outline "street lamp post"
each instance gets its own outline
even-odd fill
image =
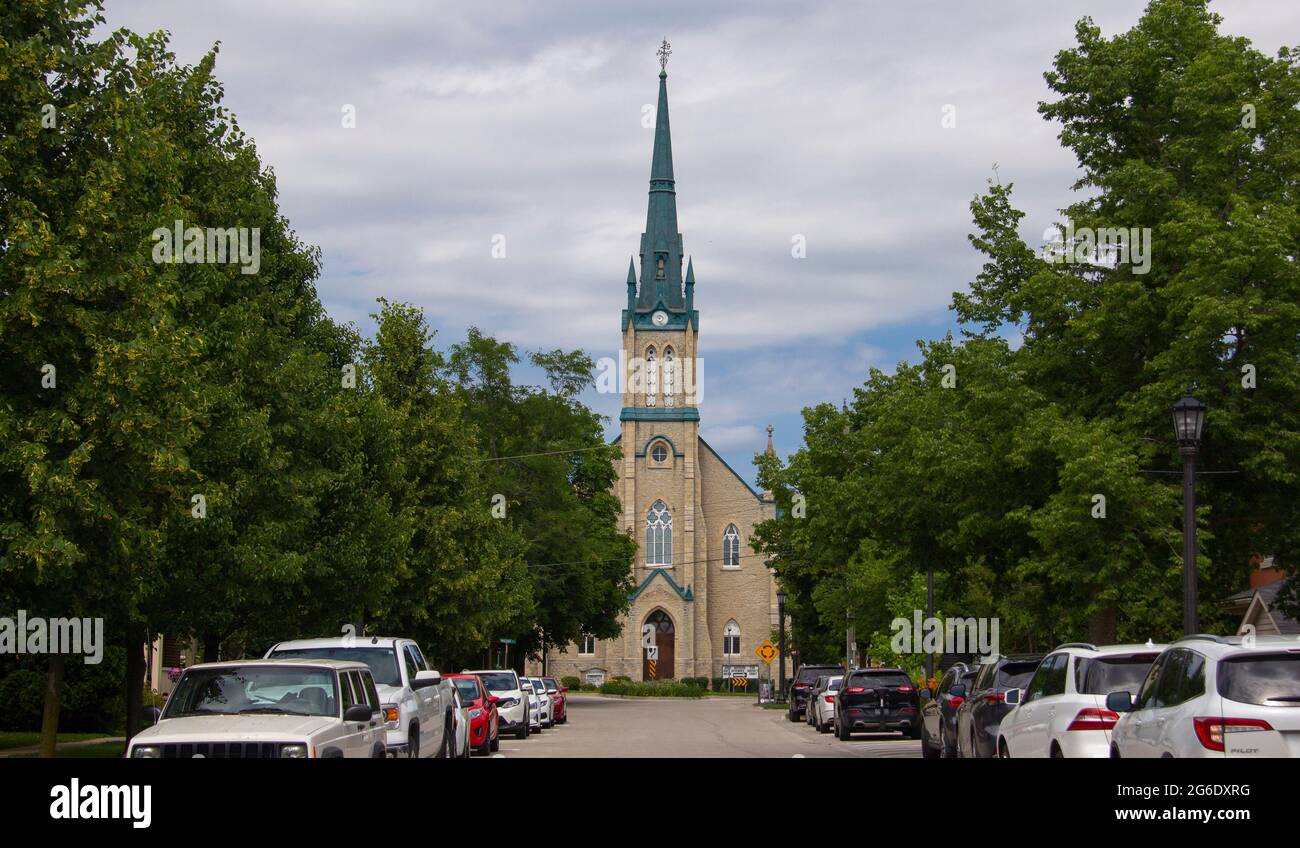
[[[783,589],[778,589],[777,593],[778,617],[778,648],[779,652],[778,663],[778,695],[780,702],[784,703],[786,699],[785,684],[785,665],[786,655],[785,632],[785,607],[786,595]]]
[[[1175,436],[1183,462],[1184,517],[1183,522],[1184,550],[1183,554],[1184,570],[1184,635],[1194,634],[1199,631],[1199,618],[1197,608],[1197,560],[1195,497],[1194,485],[1196,473],[1196,464],[1206,416],[1206,405],[1191,396],[1190,391],[1172,407]]]

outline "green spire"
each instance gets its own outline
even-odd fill
[[[681,273],[682,261],[681,235],[678,230],[665,71],[661,70],[650,181],[646,229],[641,239],[641,286],[636,305],[638,311],[653,310],[660,302],[669,309],[680,311],[684,308]]]
[[[634,258],[630,256],[629,263],[629,267],[627,283],[630,287],[635,287],[637,281]]]

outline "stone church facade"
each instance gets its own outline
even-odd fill
[[[636,680],[723,676],[724,666],[742,666],[752,675],[761,663],[754,651],[777,628],[776,583],[764,557],[754,553],[749,543],[755,524],[776,514],[772,496],[754,491],[699,435],[703,374],[698,367],[700,316],[694,304],[694,264],[685,257],[678,227],[665,72],[661,70],[646,227],[640,242],[639,262],[630,262],[621,327],[625,383],[618,441],[623,450],[616,490],[622,502],[622,526],[639,540],[634,573],[636,585],[620,637],[547,650],[547,673],[553,676],[576,676],[591,684],[621,676]],[[530,670],[540,674],[540,663],[530,663]]]

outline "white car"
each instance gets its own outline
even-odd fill
[[[1112,734],[1112,757],[1300,758],[1300,642],[1296,638],[1276,636],[1253,638],[1195,635],[1176,640],[1159,656],[1134,698],[1132,691],[1112,692],[1107,698],[1108,707],[1122,716]]]
[[[834,699],[840,687],[843,677],[837,674],[826,679],[824,687],[819,687],[815,694],[811,712],[813,717],[812,724],[820,733],[832,732],[834,725]]]
[[[532,677],[528,678],[539,700],[539,716],[538,720],[541,727],[549,729],[554,727],[554,700],[546,683],[541,678]]]
[[[1045,657],[1024,689],[1014,689],[1006,693],[1006,703],[1017,705],[1001,720],[998,730],[997,753],[1001,757],[1103,758],[1109,756],[1111,732],[1120,716],[1106,707],[1106,696],[1113,691],[1137,688],[1165,646],[1152,643],[1102,646],[1085,643],[1069,643],[1060,646]]]
[[[488,670],[466,671],[462,673],[477,675],[481,680],[491,696],[495,696],[499,699],[497,703],[500,733],[514,733],[517,738],[526,739],[530,731],[532,712],[527,694],[523,691],[521,680],[513,670],[499,670]]]
[[[454,733],[453,754],[454,758],[460,758],[469,759],[473,753],[470,744],[470,720],[469,711],[465,708],[458,688],[453,687],[453,719]]]
[[[384,729],[379,712],[380,698],[368,667],[364,663],[327,660],[247,660],[199,664],[186,669],[169,697],[157,723],[134,736],[125,755],[129,758],[204,758],[227,759],[274,758],[382,758],[385,754]]]
[[[386,737],[386,750],[392,756],[447,758],[454,752],[453,685],[435,670],[430,669],[418,645],[411,639],[388,637],[353,636],[292,641],[276,644],[266,654],[267,658],[335,659],[364,662],[369,667],[381,698]]]
[[[541,698],[533,684],[531,678],[520,678],[520,685],[528,704],[528,725],[531,732],[541,732],[543,728],[542,721],[542,705]]]

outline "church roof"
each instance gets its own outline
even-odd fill
[[[660,308],[680,312],[686,309],[682,275],[683,253],[681,236],[678,229],[669,114],[666,85],[667,71],[661,71],[649,187],[646,227],[641,240],[640,288],[635,301],[635,312],[647,312]]]

